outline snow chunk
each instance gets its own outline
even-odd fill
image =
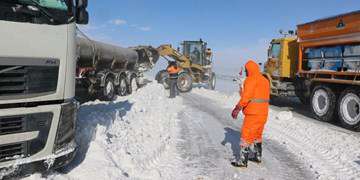
[[[289,120],[293,118],[293,113],[290,111],[282,111],[280,112],[276,115],[276,119],[281,120]]]

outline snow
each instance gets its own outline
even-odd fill
[[[182,111],[181,98],[177,98],[173,100],[167,98],[167,92],[159,85],[155,83],[151,83],[144,88],[138,90],[134,95],[122,98],[118,98],[116,101],[108,103],[98,101],[92,102],[82,105],[79,115],[77,134],[77,141],[80,147],[78,154],[75,160],[68,169],[69,173],[65,174],[53,174],[47,177],[50,179],[122,179],[126,178],[137,179],[160,179],[159,171],[153,165],[165,158],[171,152],[172,138],[176,132],[177,112]],[[41,176],[36,174],[27,179],[39,179]]]
[[[116,101],[108,103],[99,101],[91,102],[82,105],[79,115],[77,139],[80,149],[74,161],[66,168],[64,174],[53,172],[43,177],[39,174],[34,174],[26,179],[112,179],[360,179],[360,135],[331,124],[320,122],[311,118],[304,106],[292,101],[284,106],[271,106],[268,120],[264,134],[264,162],[260,165],[250,163],[248,168],[239,170],[232,167],[229,162],[239,150],[238,144],[243,114],[235,121],[231,119],[230,112],[239,99],[238,85],[227,76],[220,76],[217,81],[224,86],[215,91],[211,91],[203,88],[194,88],[191,93],[183,94],[175,99],[167,99],[168,91],[156,83],[151,83],[130,96],[118,98]]]
[[[273,140],[282,144],[282,148],[286,149],[295,155],[296,159],[304,163],[317,179],[356,179],[360,178],[360,135],[354,132],[349,131],[337,126],[322,122],[316,120],[308,117],[308,114],[305,115],[299,114],[293,111],[275,106],[271,106],[269,118],[265,130],[264,138],[266,139]],[[234,106],[235,103],[239,98],[238,94],[230,95],[225,95],[220,92],[208,92],[204,88],[193,91],[198,95],[214,100],[220,105],[227,107]],[[299,103],[290,101],[289,103]]]

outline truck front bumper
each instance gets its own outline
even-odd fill
[[[76,101],[71,100],[60,104],[45,105],[41,106],[7,109],[0,109],[0,121],[2,124],[13,121],[9,126],[21,120],[21,124],[15,124],[22,127],[8,132],[0,134],[0,180],[2,175],[3,176],[34,173],[32,172],[43,171],[52,168],[57,168],[65,165],[71,161],[74,157],[76,152],[75,133],[75,127],[78,105]]]

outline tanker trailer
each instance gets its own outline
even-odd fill
[[[156,49],[150,46],[141,46],[126,48],[91,40],[89,39],[78,37],[77,40],[78,55],[76,85],[76,96],[80,102],[90,99],[98,99],[106,101],[110,101],[115,99],[116,95],[125,96],[132,93],[135,90],[141,86],[140,80],[143,76],[143,73],[151,69],[159,59],[159,55]]]

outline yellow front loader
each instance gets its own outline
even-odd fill
[[[177,62],[178,66],[182,68],[182,70],[179,76],[177,85],[180,92],[190,92],[193,86],[193,83],[204,84],[210,89],[215,89],[216,82],[216,78],[215,74],[212,69],[212,54],[211,49],[207,48],[207,43],[201,40],[199,41],[183,41],[182,46],[183,52],[181,53],[177,50],[173,49],[171,45],[161,45],[158,49],[159,54],[163,57],[169,61],[173,60]],[[166,70],[161,70],[156,76],[156,80],[167,88],[169,87],[167,82],[168,74]]]

